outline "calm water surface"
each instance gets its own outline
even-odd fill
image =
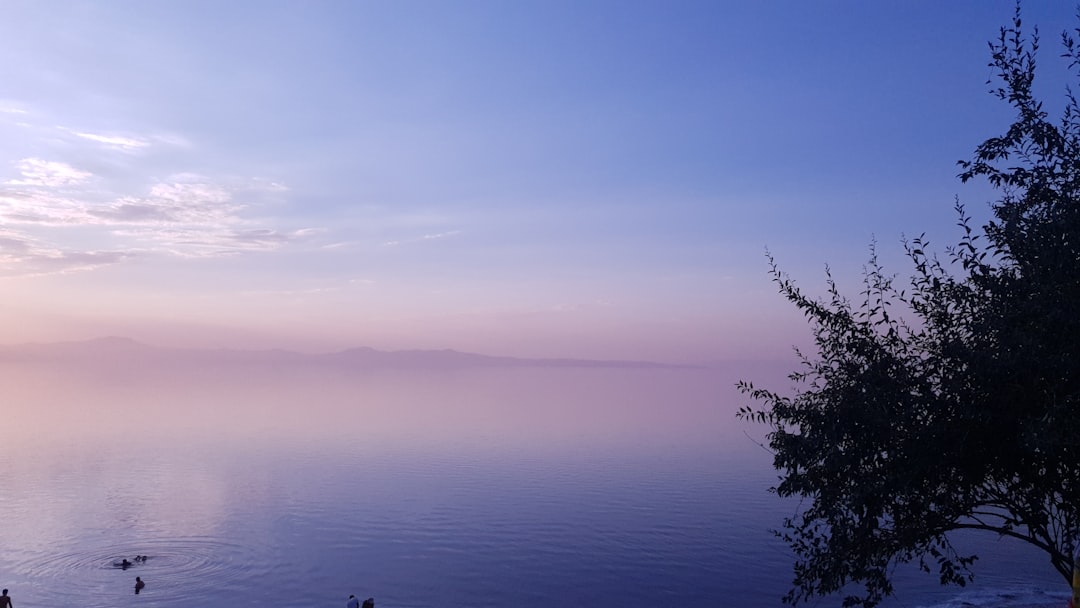
[[[767,532],[796,507],[765,491],[775,481],[768,454],[753,441],[762,431],[735,421],[734,375],[704,370],[509,370],[343,374],[291,370],[48,372],[4,370],[3,448],[0,452],[0,585],[10,588],[17,606],[342,606],[350,592],[384,607],[446,606],[547,608],[551,606],[646,607],[777,606],[791,576],[788,552]],[[891,606],[1063,606],[1066,590],[1041,557],[1009,544],[975,539],[984,563],[974,590],[939,589],[930,577],[900,574],[900,597]],[[140,553],[151,558],[124,571],[111,563]],[[142,594],[133,594],[135,575],[148,582]],[[840,605],[835,597],[818,605]]]

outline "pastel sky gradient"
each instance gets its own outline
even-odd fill
[[[925,232],[942,248],[955,237],[952,201],[958,195],[979,216],[993,195],[984,185],[960,185],[955,162],[1007,127],[1012,113],[988,94],[987,43],[1012,16],[1012,0],[869,2],[410,1],[42,2],[4,2],[0,41],[0,344],[123,335],[158,345],[328,350],[363,345],[386,349],[453,348],[494,354],[700,361],[784,357],[807,336],[804,323],[768,281],[765,247],[802,286],[819,286],[825,263],[853,290],[870,242],[876,238],[885,261],[903,275],[900,236]],[[1029,2],[1023,14],[1043,31],[1043,82],[1049,101],[1061,101],[1067,76],[1056,42],[1061,31],[1077,26],[1070,2]]]

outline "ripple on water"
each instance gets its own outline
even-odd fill
[[[55,554],[22,565],[17,573],[36,580],[40,586],[46,587],[48,596],[57,600],[85,603],[88,597],[97,597],[95,604],[134,595],[134,582],[137,575],[148,583],[143,595],[177,599],[198,597],[208,585],[219,592],[250,587],[253,580],[265,580],[270,574],[265,558],[265,547],[226,541],[209,537],[148,538],[136,543],[101,545],[78,551]],[[113,564],[136,555],[148,555],[146,562],[134,563],[126,569]]]

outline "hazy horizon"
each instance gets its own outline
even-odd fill
[[[987,92],[987,42],[1012,15],[1012,0],[901,4],[801,3],[441,3],[83,2],[12,3],[0,28],[7,50],[0,62],[6,86],[0,110],[0,343],[66,341],[118,335],[168,347],[277,348],[320,353],[363,344],[381,350],[449,349],[506,356],[652,360],[676,363],[793,359],[791,345],[807,346],[806,323],[770,283],[765,248],[803,287],[818,292],[827,263],[845,291],[853,294],[872,240],[890,271],[906,274],[900,238],[925,232],[938,251],[955,239],[954,196],[979,218],[992,194],[984,184],[959,184],[955,162],[1006,127],[1011,113]],[[1025,4],[1023,17],[1051,36],[1075,25],[1073,11],[1064,5]],[[1066,70],[1047,43],[1038,85],[1058,100]]]
[[[806,317],[777,292],[768,258],[809,297],[827,295],[826,273],[857,306],[870,249],[899,287],[911,270],[902,239],[924,235],[928,255],[958,241],[957,199],[981,226],[999,193],[977,181],[961,184],[956,163],[1012,124],[1013,110],[989,93],[988,44],[1014,16],[1015,0],[906,1],[348,0],[12,0],[0,26],[0,378],[3,427],[0,580],[19,606],[78,602],[106,606],[252,605],[283,601],[340,607],[351,592],[394,608],[452,605],[535,608],[557,602],[597,608],[775,606],[790,580],[791,550],[770,533],[801,507],[767,490],[777,483],[767,426],[738,418],[741,380],[783,395],[813,341]],[[895,607],[1060,605],[1060,578],[1043,558],[985,540],[989,577],[961,592],[900,568]],[[1027,1],[1023,24],[1041,29],[1037,97],[1064,104],[1069,68],[1056,45],[1059,32],[1080,26],[1071,4]],[[136,595],[114,559],[149,552],[146,592]],[[495,358],[580,360],[578,364],[491,361]]]
[[[37,341],[0,344],[0,351],[8,355],[57,355],[91,359],[102,354],[128,353],[137,354],[149,352],[164,355],[208,355],[234,354],[241,357],[267,355],[295,356],[300,360],[319,360],[334,355],[364,355],[369,353],[381,355],[444,355],[448,357],[461,357],[481,363],[486,360],[496,363],[500,361],[517,362],[584,364],[594,363],[633,366],[638,364],[674,367],[707,367],[707,362],[693,363],[656,361],[640,359],[604,359],[561,357],[523,357],[449,349],[377,349],[367,345],[359,344],[339,349],[320,351],[297,350],[279,347],[259,348],[227,347],[188,347],[148,343],[125,336],[101,336],[84,340],[69,340],[50,342]]]

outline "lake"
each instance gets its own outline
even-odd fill
[[[766,491],[776,481],[769,454],[757,444],[764,430],[736,420],[733,412],[742,402],[732,387],[740,372],[693,369],[490,369],[346,373],[289,368],[48,370],[7,366],[0,373],[4,393],[0,426],[0,585],[10,589],[17,608],[40,606],[344,606],[348,594],[375,598],[377,607],[660,607],[777,606],[791,578],[790,555],[768,532],[797,506]],[[974,588],[939,588],[932,577],[902,570],[891,606],[1065,606],[1068,590],[1040,555],[1008,541],[970,537],[981,556]],[[150,558],[124,571],[112,563],[139,553]],[[136,575],[148,584],[139,595],[132,592]],[[840,598],[829,598],[814,605],[839,606]]]

